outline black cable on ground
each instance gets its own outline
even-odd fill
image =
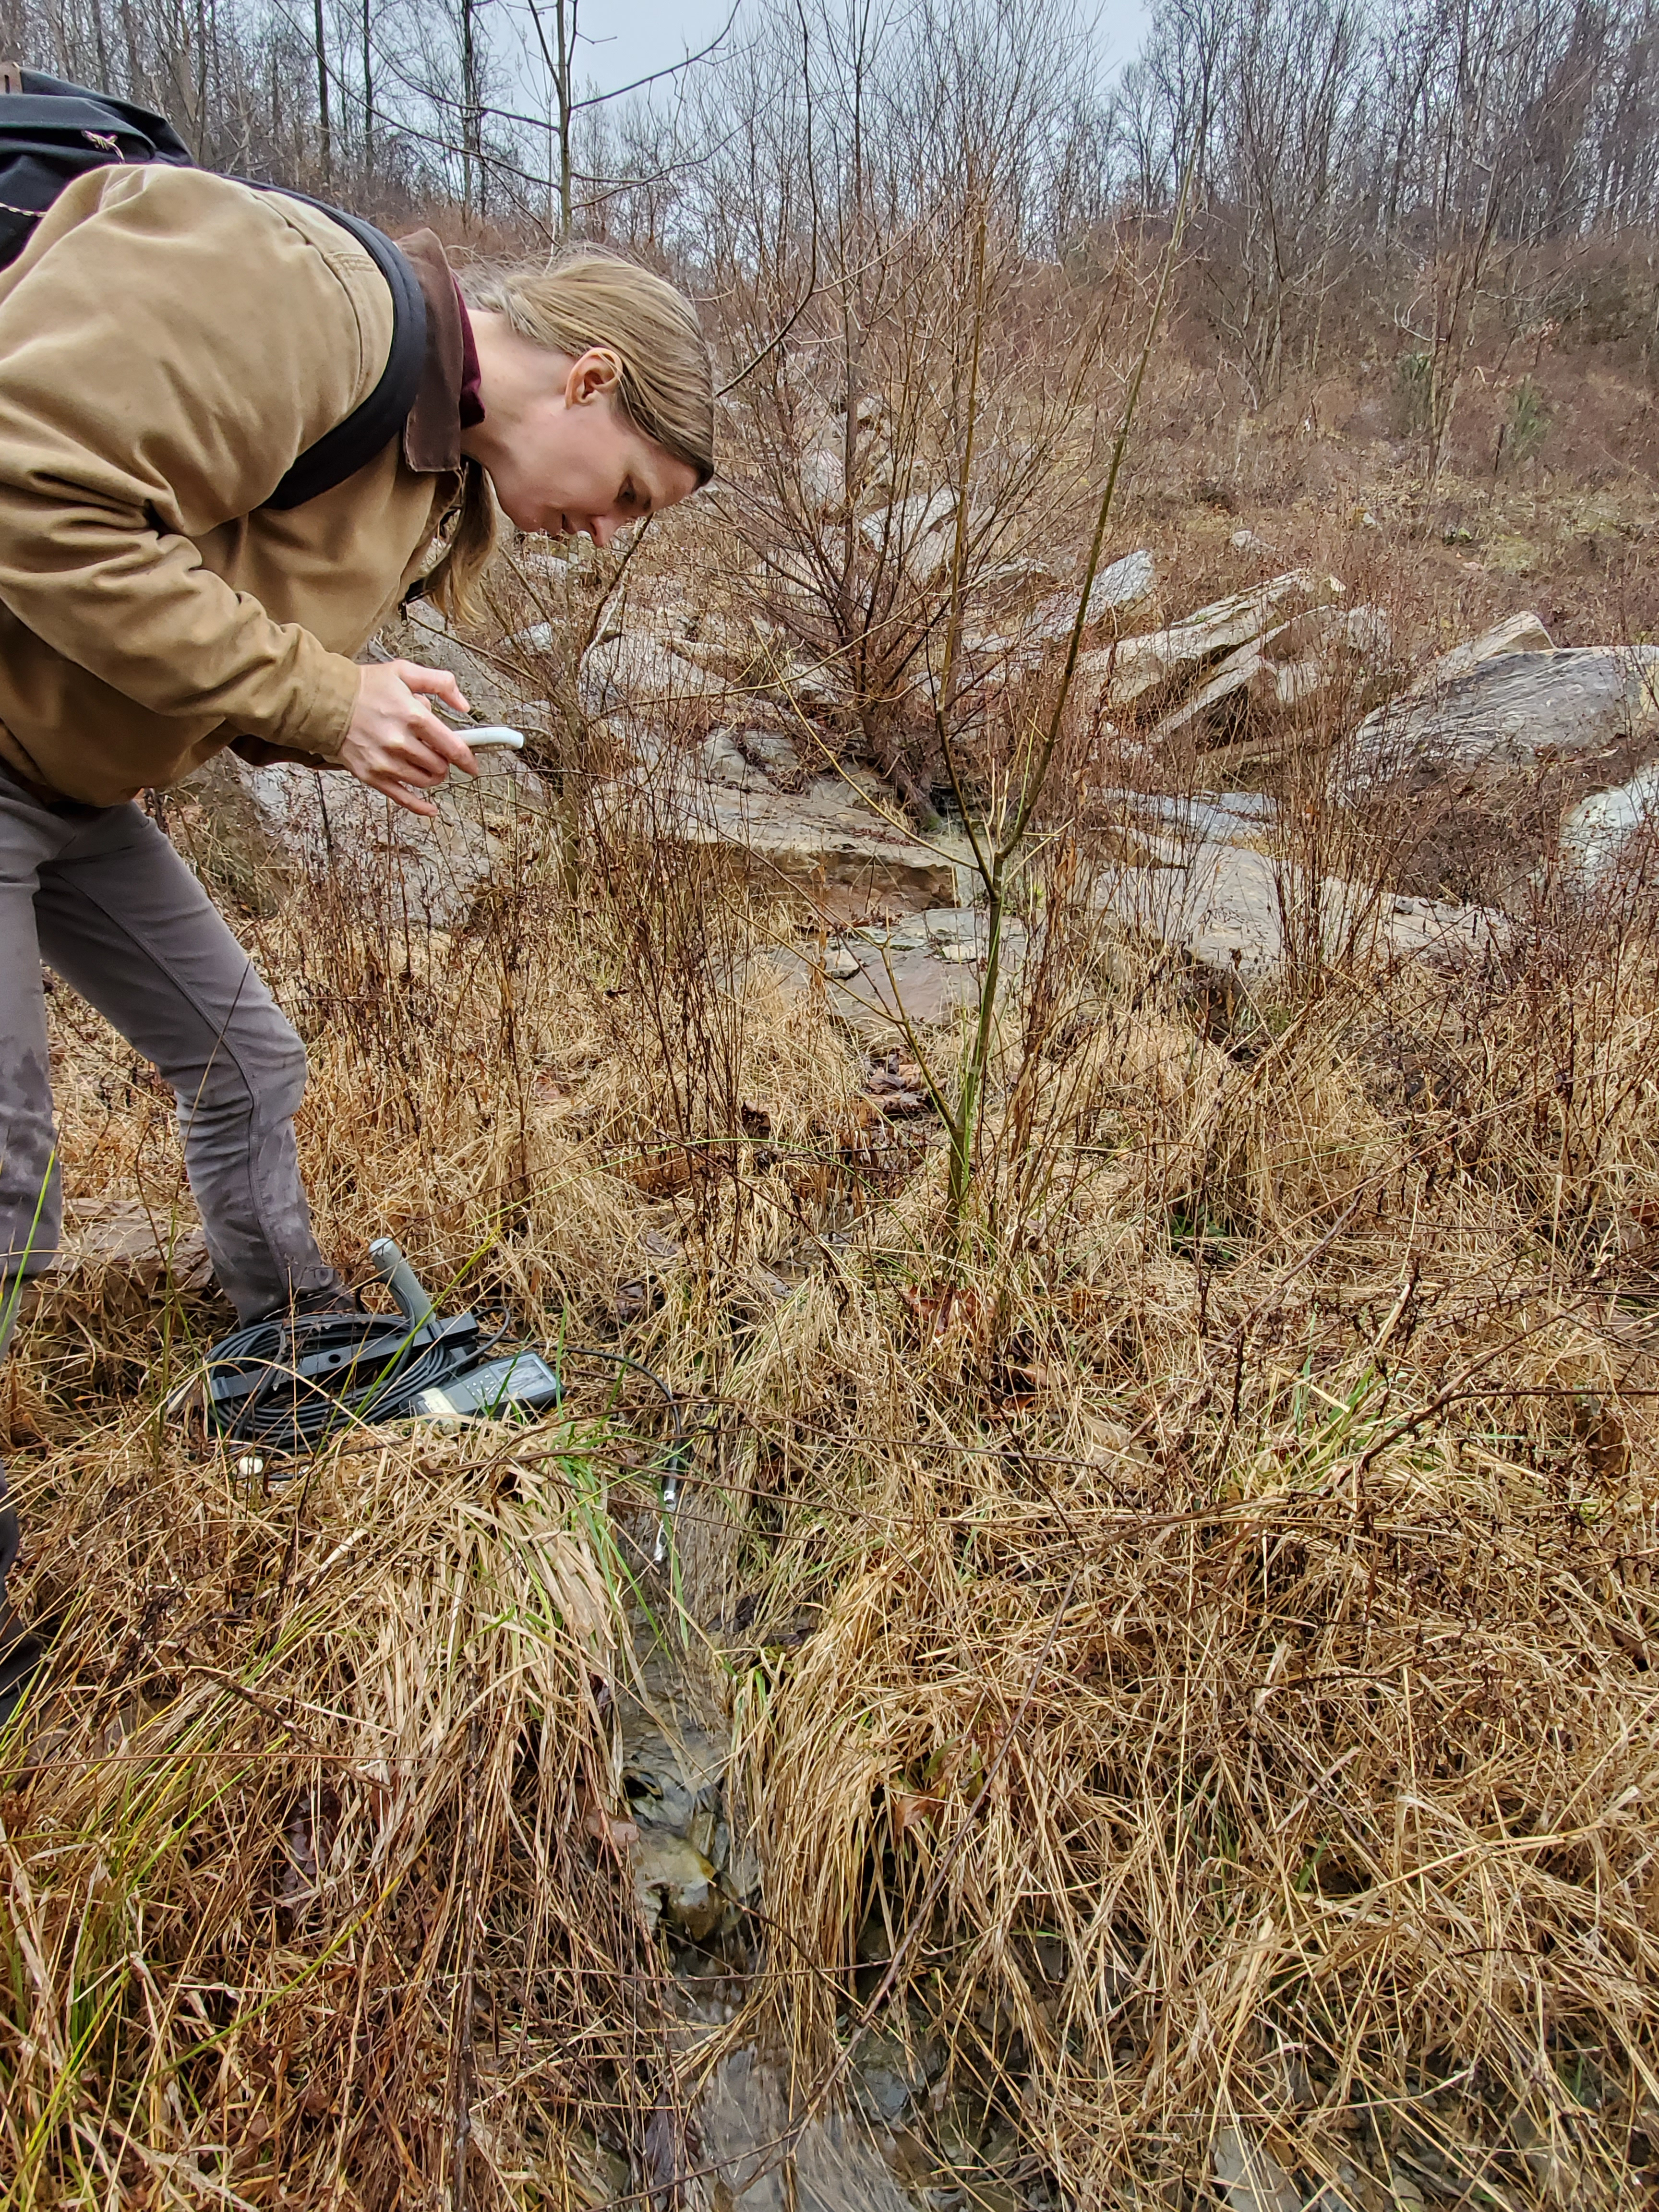
[[[281,1453],[307,1455],[343,1428],[410,1418],[421,1410],[424,1394],[482,1363],[506,1332],[504,1326],[486,1340],[471,1316],[414,1331],[402,1316],[328,1314],[271,1317],[234,1331],[211,1349],[205,1365],[208,1424],[227,1437]]]

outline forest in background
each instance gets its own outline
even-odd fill
[[[932,0],[880,6],[749,0],[702,56],[630,87],[625,55],[605,58],[622,84],[595,82],[574,0],[366,0],[289,6],[254,0],[7,0],[0,39],[30,66],[113,91],[168,114],[207,165],[295,185],[388,214],[436,214],[481,247],[587,237],[660,259],[720,311],[770,278],[809,284],[852,232],[927,224],[965,194],[985,204],[1035,267],[1085,265],[1121,223],[1167,221],[1190,169],[1191,301],[1255,407],[1319,362],[1347,308],[1364,299],[1418,366],[1431,436],[1478,296],[1494,300],[1514,340],[1575,319],[1599,337],[1653,335],[1652,232],[1659,204],[1659,8],[1630,0],[1159,0],[1138,58],[1105,77],[1085,9]]]

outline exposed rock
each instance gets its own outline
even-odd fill
[[[1618,866],[1638,832],[1659,830],[1659,763],[1650,763],[1622,786],[1595,793],[1569,811],[1562,823],[1559,842],[1562,858],[1592,883],[1604,878]]]
[[[696,2114],[704,2162],[718,2169],[718,2193],[740,2212],[914,2212],[910,2200],[901,2191],[866,2126],[856,2117],[831,2112],[799,2124],[786,2081],[749,2048],[731,2052],[716,2069]]]
[[[642,629],[630,629],[594,646],[584,658],[579,684],[585,710],[595,714],[622,709],[661,718],[670,708],[723,702],[730,688],[726,681],[675,650],[673,641]]]
[[[1194,692],[1155,725],[1148,741],[1154,745],[1214,722],[1217,709],[1231,701],[1229,734],[1236,733],[1239,708],[1246,708],[1275,726],[1291,710],[1352,679],[1353,663],[1388,652],[1390,641],[1388,620],[1381,609],[1367,604],[1350,610],[1321,606],[1277,626],[1228,654]]]
[[[743,792],[799,792],[806,781],[794,744],[789,738],[761,730],[723,726],[711,732],[701,746],[702,771],[711,783]]]
[[[885,960],[871,952],[860,954],[845,944],[834,948],[825,961],[789,950],[768,957],[789,989],[807,990],[823,986],[830,1008],[858,1034],[890,1041],[898,1015],[918,1027],[939,1026],[979,1004],[979,981],[969,966],[947,963],[930,949],[890,951]]]
[[[66,1199],[64,1206],[64,1225],[58,1254],[47,1279],[57,1287],[103,1287],[113,1278],[148,1296],[164,1287],[189,1291],[205,1288],[212,1278],[205,1237],[192,1203],[182,1196],[156,1208],[135,1199]]]
[[[453,637],[441,615],[428,602],[413,602],[404,620],[384,628],[378,643],[389,657],[407,659],[422,665],[447,669],[455,676],[475,720],[481,723],[503,723],[532,731],[546,726],[547,703],[527,698],[509,669],[497,664],[484,653]]]
[[[263,834],[288,867],[314,878],[335,881],[368,912],[447,930],[464,925],[479,895],[492,880],[521,869],[542,848],[552,810],[541,780],[508,753],[483,755],[477,779],[453,774],[438,795],[436,820],[419,818],[345,774],[284,764],[252,769],[238,763],[234,773],[257,810]]]
[[[1407,891],[1504,903],[1523,895],[1527,880],[1555,848],[1564,821],[1593,794],[1620,791],[1659,752],[1659,709],[1655,708],[1659,647],[1486,651],[1478,660],[1452,659],[1452,674],[1434,678],[1366,719],[1340,752],[1332,771],[1332,792],[1345,801],[1393,817],[1385,830],[1400,846],[1398,879]],[[1601,853],[1625,808],[1613,802],[1582,817],[1578,836]]]
[[[1260,636],[1299,608],[1323,604],[1344,595],[1345,586],[1336,579],[1299,569],[1197,611],[1178,624],[1121,640],[1115,647],[1081,656],[1079,665],[1082,696],[1116,708],[1127,706],[1156,686],[1167,684]]]
[[[1275,550],[1251,529],[1245,527],[1233,532],[1229,538],[1230,549],[1243,556],[1252,559],[1268,561],[1275,557]]]
[[[1659,647],[1536,649],[1506,647],[1470,659],[1447,655],[1427,679],[1361,723],[1341,763],[1342,780],[1407,778],[1414,788],[1450,775],[1479,782],[1570,757],[1589,758],[1652,739],[1659,732],[1654,687],[1659,671]]]
[[[902,2121],[943,2068],[944,2054],[937,2041],[917,2043],[884,2028],[872,2028],[864,2035],[856,2051],[849,2071],[856,2104],[867,2118],[890,2127]]]
[[[214,756],[167,795],[167,832],[198,874],[219,896],[258,915],[273,913],[301,873],[293,851],[278,837],[251,788],[251,771],[228,750]]]
[[[956,870],[951,857],[908,835],[888,806],[879,811],[864,795],[881,789],[873,777],[816,775],[794,793],[776,788],[776,779],[744,758],[730,738],[716,750],[714,764],[720,777],[680,772],[678,781],[658,784],[672,830],[664,832],[687,843],[724,848],[758,890],[802,893],[812,901],[830,890],[850,889],[872,902],[903,908],[944,904],[954,895]],[[617,787],[614,804],[626,801],[626,780]]]
[[[925,584],[937,579],[950,565],[954,550],[957,496],[952,489],[941,486],[929,492],[898,498],[862,516],[858,531],[872,550],[898,560],[915,581]]]
[[[1092,624],[1126,613],[1148,599],[1155,587],[1156,572],[1153,555],[1146,549],[1136,549],[1097,572],[1090,591],[1085,623]],[[1040,643],[1059,641],[1068,637],[1077,617],[1077,593],[1060,593],[1042,602],[1035,611],[1025,635],[1029,641]]]
[[[1407,696],[1419,696],[1466,675],[1486,661],[1517,653],[1551,652],[1554,645],[1540,619],[1533,612],[1524,611],[1504,620],[1471,641],[1467,641],[1438,657],[1410,687]]]
[[[822,957],[790,950],[769,957],[790,988],[823,988],[832,1010],[861,1035],[890,1039],[895,1021],[901,1017],[918,1027],[938,1026],[978,1006],[987,949],[985,914],[972,908],[934,907],[891,927],[866,926],[828,947]],[[1011,915],[1005,920],[1000,974],[1006,986],[1017,977],[1030,951],[1026,925]]]
[[[821,516],[843,506],[847,494],[843,453],[820,443],[808,447],[802,454],[799,472],[800,488],[810,509]]]
[[[1286,957],[1285,909],[1294,915],[1312,896],[1293,869],[1261,853],[1231,845],[1203,842],[1182,863],[1165,867],[1127,867],[1104,881],[1097,896],[1102,907],[1133,931],[1157,939],[1218,976],[1250,985],[1265,980],[1284,967]],[[1320,885],[1319,915],[1324,955],[1330,958],[1393,959],[1432,956],[1462,961],[1504,942],[1504,918],[1482,909],[1382,893],[1334,878]]]
[[[1232,2212],[1302,2212],[1302,2197],[1279,2164],[1241,2124],[1218,2128],[1212,2146],[1212,2163],[1217,2187]]]

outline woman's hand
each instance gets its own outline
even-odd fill
[[[470,711],[453,674],[401,660],[366,665],[362,670],[356,705],[338,758],[356,779],[419,816],[434,817],[438,810],[419,793],[444,783],[453,765],[477,775],[478,763],[463,736],[447,726],[422,702],[424,696],[438,697],[459,714]]]

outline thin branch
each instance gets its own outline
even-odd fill
[[[709,58],[724,41],[731,31],[740,9],[742,0],[737,0],[725,26],[714,40],[697,53],[687,56],[682,60],[608,92],[572,103],[569,112],[574,115],[588,108],[604,105],[660,80],[678,75]]]

